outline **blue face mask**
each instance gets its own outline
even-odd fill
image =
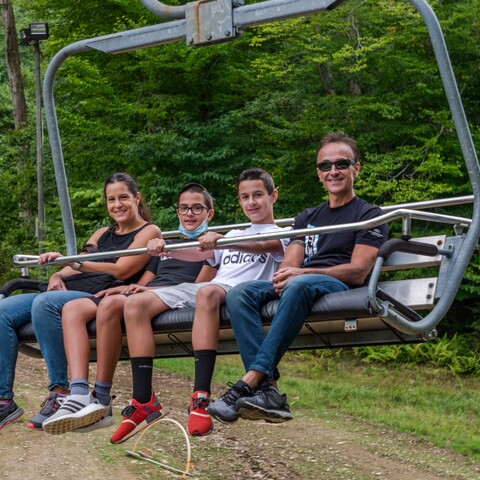
[[[203,223],[193,230],[191,231],[187,230],[180,222],[179,226],[178,230],[179,230],[181,234],[190,239],[194,239],[198,238],[201,234],[205,233],[208,229],[208,223],[206,219]]]

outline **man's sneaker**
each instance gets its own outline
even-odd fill
[[[41,409],[39,413],[32,418],[28,424],[28,427],[37,430],[43,430],[42,424],[45,420],[51,416],[60,408],[61,404],[67,395],[54,392],[50,392],[49,396],[47,397],[41,405]]]
[[[76,429],[87,426],[100,420],[104,415],[105,408],[90,393],[86,395],[70,395],[65,398],[57,412],[43,422],[43,430],[47,433],[55,435],[63,434]]]
[[[23,410],[17,406],[16,402],[12,400],[4,405],[0,406],[0,431],[7,425],[11,423],[17,419],[23,414]]]
[[[240,380],[234,385],[230,383],[227,385],[231,387],[222,397],[210,403],[206,410],[212,417],[224,423],[228,423],[235,422],[239,416],[239,412],[236,404],[239,399],[245,397],[249,397],[253,394],[250,388],[244,381]]]
[[[201,436],[210,434],[213,429],[213,424],[212,419],[206,410],[210,402],[210,398],[208,392],[199,391],[195,391],[191,399],[188,411],[189,415],[187,429],[190,436]]]
[[[237,407],[242,418],[250,420],[264,420],[271,423],[280,423],[289,420],[293,418],[290,411],[285,394],[281,394],[274,387],[269,384],[262,384],[256,391],[253,396],[239,399],[237,403]]]
[[[132,398],[131,404],[123,409],[122,413],[123,417],[123,421],[111,437],[110,442],[114,444],[121,443],[127,440],[131,437],[162,417],[162,413],[161,412],[162,406],[153,392],[150,402],[146,404],[141,404]]]
[[[115,424],[114,420],[111,403],[107,406],[102,405],[104,409],[103,415],[101,419],[91,424],[81,428],[75,429],[73,433],[87,433],[94,430],[109,427]]]

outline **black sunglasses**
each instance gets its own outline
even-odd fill
[[[351,159],[337,159],[339,160],[332,161],[326,160],[321,162],[317,164],[317,168],[322,172],[326,172],[331,170],[334,165],[337,170],[345,170],[349,168],[351,166],[356,164],[356,161]]]

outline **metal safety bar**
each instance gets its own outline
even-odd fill
[[[473,195],[454,197],[448,198],[406,203],[379,207],[385,214],[396,210],[405,208],[413,210],[419,210],[427,208],[445,207],[449,206],[467,204],[473,203],[474,199]],[[250,222],[224,225],[209,226],[208,230],[216,232],[224,232],[235,229],[244,229],[251,226]],[[276,225],[282,227],[288,227],[293,225],[294,217],[275,220]],[[172,230],[170,231],[162,231],[163,238],[176,238],[182,235],[179,230]],[[406,217],[402,220],[407,220],[410,225],[410,217]],[[408,235],[409,231],[404,231],[403,234]]]
[[[400,218],[408,217],[415,219],[433,222],[468,226],[473,220],[466,218],[406,209],[399,209],[368,220],[338,225],[292,230],[284,230],[254,235],[249,235],[220,239],[215,243],[219,247],[234,246],[241,243],[280,239],[321,234],[335,233],[354,230],[366,230]],[[77,261],[97,260],[125,256],[133,256],[148,253],[147,248],[137,248],[114,251],[77,255],[62,256],[45,265],[60,265]],[[34,260],[35,256],[18,254],[13,257],[14,266],[21,267],[30,267],[39,266],[38,262]],[[166,245],[163,251],[168,252],[193,249],[200,246],[200,242],[193,241]]]

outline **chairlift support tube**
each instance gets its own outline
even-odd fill
[[[46,120],[50,141],[65,234],[67,255],[76,254],[76,239],[60,137],[53,96],[55,76],[63,62],[72,55],[92,50],[98,50],[108,53],[117,53],[159,45],[185,39],[187,34],[187,23],[182,13],[185,7],[185,17],[190,5],[199,8],[200,4],[213,5],[214,1],[209,2],[197,1],[182,7],[168,7],[155,0],[141,0],[145,7],[156,14],[170,18],[183,18],[174,21],[76,42],[65,47],[57,53],[50,63],[45,75],[44,84],[44,101]],[[417,333],[431,330],[443,317],[451,306],[465,271],[476,246],[480,231],[480,189],[480,171],[477,157],[441,28],[435,13],[426,0],[408,0],[422,17],[426,25],[432,44],[459,141],[472,187],[474,198],[473,220],[467,234],[462,248],[450,277],[451,288],[443,294],[435,308],[421,321],[413,323],[400,318],[396,320],[386,319],[394,327],[406,333]],[[245,6],[240,5],[240,0],[230,2],[233,26],[238,29],[284,19],[313,14],[334,8],[346,0],[270,0]],[[228,4],[227,0],[215,0],[223,7]]]
[[[162,3],[156,0],[140,0],[143,6],[156,15],[163,18],[169,18],[178,19],[185,18],[186,12],[186,6],[169,6]]]

